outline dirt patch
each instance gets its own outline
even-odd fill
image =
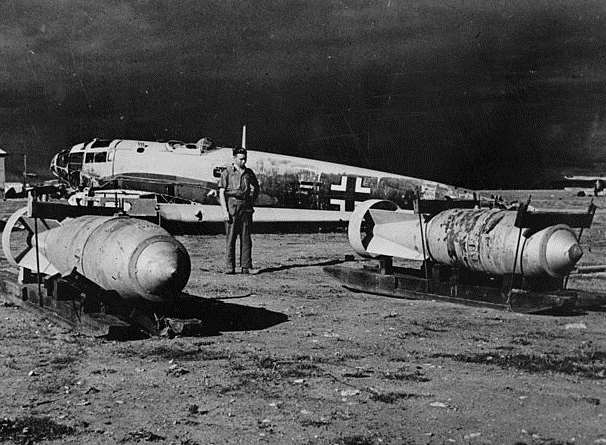
[[[602,351],[581,351],[575,354],[563,356],[559,353],[529,354],[520,353],[502,354],[498,352],[474,354],[437,354],[433,356],[449,358],[460,362],[499,366],[503,368],[513,368],[523,370],[532,373],[556,372],[571,375],[575,375],[597,380],[606,379],[606,353]]]
[[[427,377],[422,371],[418,370],[413,371],[409,371],[405,368],[402,368],[392,373],[388,372],[382,373],[385,379],[400,381],[405,381],[421,383],[425,382],[429,382],[431,379]]]
[[[166,437],[161,436],[152,432],[144,430],[139,430],[137,431],[132,431],[127,433],[120,441],[122,443],[141,442],[139,441],[154,442],[165,441]]]
[[[341,445],[372,445],[376,444],[376,440],[371,437],[359,435],[355,435],[353,436],[348,436],[340,438],[336,441],[336,444]]]
[[[144,344],[140,345],[141,347],[126,346],[115,352],[117,355],[124,358],[139,358],[152,359],[160,361],[181,360],[179,361],[216,360],[222,360],[230,357],[223,352],[202,348],[188,348],[169,343],[165,345],[151,346]]]
[[[403,392],[399,392],[372,392],[371,397],[370,395],[371,400],[392,404],[400,400],[414,399],[417,398],[428,397],[427,395],[423,395],[411,393]]]
[[[12,441],[22,445],[27,445],[36,443],[45,440],[53,440],[77,433],[72,427],[56,423],[48,417],[24,417],[13,420],[6,418],[0,420],[0,442]]]

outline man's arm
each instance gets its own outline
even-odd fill
[[[231,218],[228,211],[227,204],[225,196],[225,188],[220,188],[219,191],[219,197],[220,205],[223,211],[224,219],[224,220],[228,222],[232,219]]]
[[[227,178],[226,171],[223,171],[218,184],[219,190],[219,199],[220,205],[223,211],[224,219],[227,222],[231,222],[231,218],[228,210],[226,197],[225,194],[227,183]]]
[[[250,178],[250,185],[249,183],[252,202],[254,204],[259,194],[259,184],[256,176],[252,170],[249,170]]]

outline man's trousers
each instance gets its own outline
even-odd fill
[[[226,222],[226,267],[229,271],[235,269],[235,250],[236,240],[239,235],[240,238],[240,268],[252,269],[252,241],[251,237],[252,223],[252,209],[246,209],[244,210],[236,208],[235,214],[231,215],[232,222]]]

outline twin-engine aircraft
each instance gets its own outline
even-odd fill
[[[606,177],[597,175],[593,176],[587,175],[586,176],[579,175],[575,176],[565,176],[562,182],[566,191],[571,191],[575,192],[579,195],[590,195],[599,196],[604,191],[606,183]]]
[[[160,142],[114,139],[97,139],[76,145],[55,155],[51,163],[51,172],[74,190],[93,185],[95,196],[112,195],[154,195],[161,203],[189,203],[195,206],[184,206],[163,216],[167,219],[188,222],[222,222],[223,218],[218,203],[218,180],[223,170],[232,162],[232,148],[218,147],[207,137],[195,143],[172,141]],[[417,191],[423,199],[470,199],[474,197],[473,191],[432,181],[345,165],[248,149],[248,166],[256,173],[260,186],[260,193],[256,203],[255,222],[346,222],[357,204],[369,199],[384,199],[392,201],[402,208],[412,208]],[[245,131],[241,143],[245,147]]]

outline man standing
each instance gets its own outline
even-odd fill
[[[224,216],[227,237],[226,242],[226,265],[225,274],[235,274],[235,250],[236,238],[240,235],[240,265],[242,274],[248,274],[252,266],[252,243],[251,236],[253,205],[259,193],[259,187],[257,179],[253,171],[246,167],[247,155],[246,148],[235,148],[233,152],[233,163],[222,172],[219,182],[219,197]]]

